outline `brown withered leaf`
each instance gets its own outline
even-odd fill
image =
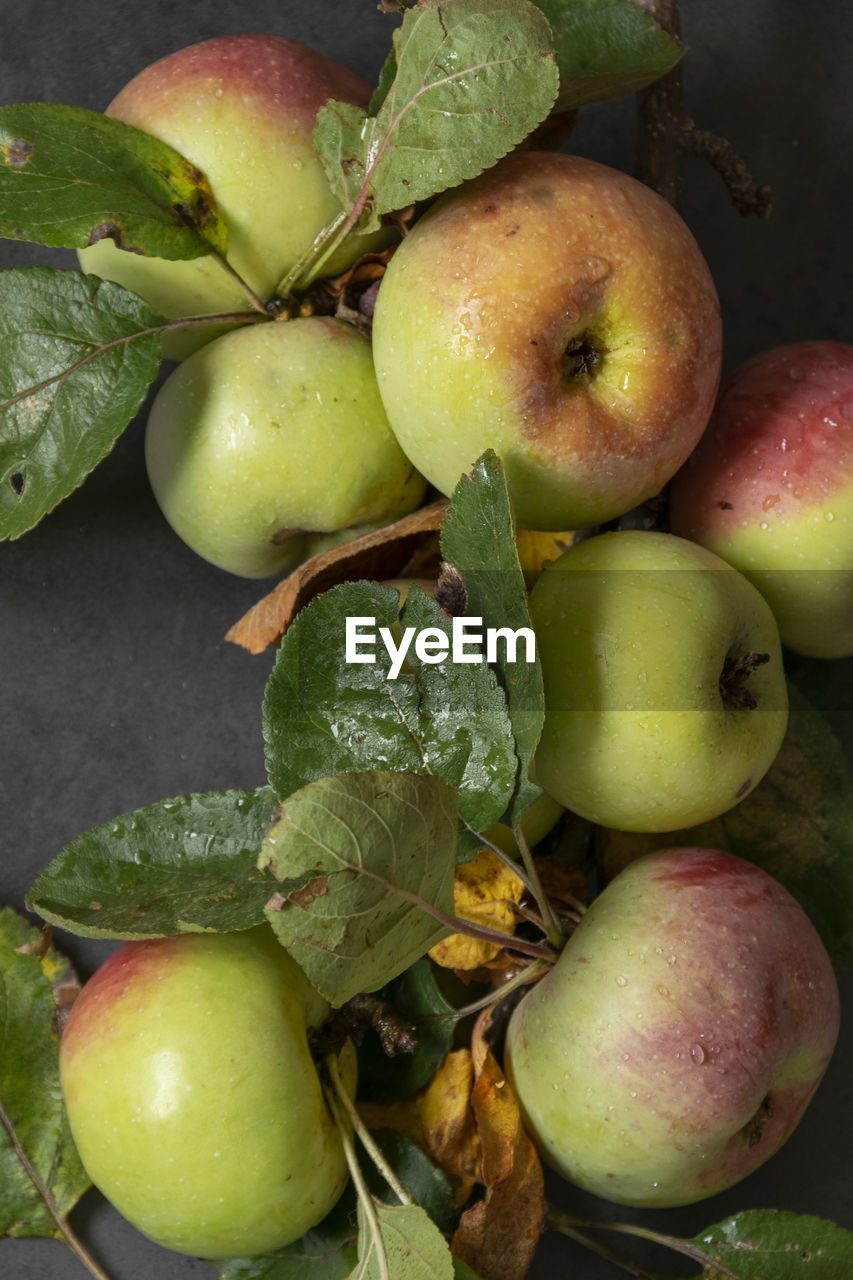
[[[515,909],[523,894],[524,886],[519,876],[503,863],[490,849],[484,848],[469,862],[457,866],[454,879],[454,913],[459,918],[494,929],[511,936],[514,932],[518,916]],[[458,970],[473,970],[487,964],[498,956],[502,949],[498,944],[473,938],[461,933],[455,933],[439,942],[429,953],[432,960],[443,967]]]
[[[226,634],[225,639],[256,654],[279,642],[298,612],[316,596],[342,582],[364,579],[379,580],[394,576],[402,571],[422,542],[439,528],[446,513],[449,500],[442,498],[388,526],[340,544],[304,562],[250,609]]]
[[[369,1129],[392,1128],[405,1134],[422,1149],[445,1174],[453,1187],[456,1204],[464,1205],[480,1177],[482,1161],[481,1143],[471,1104],[474,1075],[471,1053],[465,1048],[449,1053],[429,1084],[412,1097],[389,1103],[359,1103],[359,1113]]]
[[[474,1048],[475,1079],[471,1101],[482,1150],[481,1178],[486,1188],[484,1197],[464,1212],[452,1241],[452,1251],[478,1273],[492,1280],[523,1280],[531,1265],[544,1223],[544,1179],[541,1164],[532,1143],[523,1128],[519,1104],[495,1057],[486,1045],[482,1027]]]

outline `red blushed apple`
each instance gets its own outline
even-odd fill
[[[268,300],[289,268],[308,249],[319,232],[340,210],[312,144],[317,110],[332,98],[366,106],[371,94],[368,85],[342,65],[295,41],[267,33],[217,37],[179,50],[144,68],[114,99],[105,112],[168,143],[205,172],[229,230],[228,263],[262,301]],[[170,318],[249,309],[248,296],[218,258],[211,256],[182,262],[148,258],[118,250],[111,240],[103,240],[80,253],[82,268],[131,288]],[[214,335],[210,327],[179,338],[172,334],[167,354],[180,356]],[[328,270],[340,269],[366,248],[365,238],[355,237],[334,259]]]
[[[689,454],[706,426],[717,390],[721,355],[721,327],[717,295],[705,260],[685,223],[662,198],[626,174],[586,159],[565,154],[523,152],[511,154],[484,175],[438,200],[396,250],[378,291],[373,333],[374,356],[381,392],[391,426],[414,465],[447,495],[463,473],[489,447],[502,458],[519,526],[542,530],[572,529],[611,519],[657,493]]]
[[[670,510],[672,531],[703,544],[751,578],[775,612],[783,644],[796,651],[812,657],[835,658],[853,655],[853,345],[824,340],[793,343],[761,353],[740,366],[724,384],[707,432],[671,484]]]
[[[551,971],[520,1001],[507,1030],[506,1063],[531,1133],[544,1157],[565,1177],[600,1196],[626,1205],[665,1206],[694,1202],[731,1186],[769,1158],[795,1129],[829,1062],[839,1031],[839,995],[831,964],[815,928],[792,896],[766,872],[734,855],[710,849],[674,848],[641,857],[616,876],[589,908]]]

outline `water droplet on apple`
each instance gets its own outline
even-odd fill
[[[619,975],[615,980],[617,986],[624,987],[627,985],[628,981],[626,977]]]
[[[699,1065],[703,1064],[706,1060],[707,1055],[703,1046],[697,1043],[692,1046],[690,1053],[692,1060]]]
[[[832,522],[835,517],[833,512],[827,512],[824,517],[827,522]]]
[[[793,364],[788,370],[788,374],[791,379],[797,381],[803,380],[805,376],[804,370],[800,367]]]

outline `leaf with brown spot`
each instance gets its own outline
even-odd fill
[[[522,897],[524,886],[521,878],[489,849],[484,848],[473,859],[456,867],[454,886],[454,909],[456,917],[512,935],[518,918],[516,907]],[[429,953],[431,958],[442,967],[459,970],[473,970],[494,960],[502,949],[498,944],[473,938],[461,933],[455,933],[439,942]]]
[[[78,249],[107,237],[125,250],[165,259],[191,259],[214,253],[226,256],[229,234],[205,175],[165,142],[124,122],[84,108],[54,103],[37,102],[6,105],[0,108],[0,236],[61,248]]]
[[[471,1101],[482,1150],[481,1180],[487,1185],[483,1199],[464,1212],[452,1241],[452,1251],[476,1271],[492,1280],[523,1280],[529,1270],[543,1228],[545,1208],[543,1169],[532,1143],[523,1128],[519,1104],[494,1055],[488,1049],[477,1065]]]
[[[250,609],[227,633],[225,639],[256,654],[279,642],[298,612],[316,596],[340,583],[365,579],[380,580],[399,574],[415,553],[442,524],[448,505],[447,499],[441,499],[390,525],[337,545],[307,560]]]

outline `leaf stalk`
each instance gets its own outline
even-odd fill
[[[110,1276],[102,1269],[85,1247],[68,1222],[60,1213],[50,1193],[23,1149],[14,1126],[6,1110],[0,1101],[0,1120],[8,1135],[16,1154],[30,1181],[43,1202],[56,1225],[64,1242],[86,1268],[95,1280],[111,1280]]]

